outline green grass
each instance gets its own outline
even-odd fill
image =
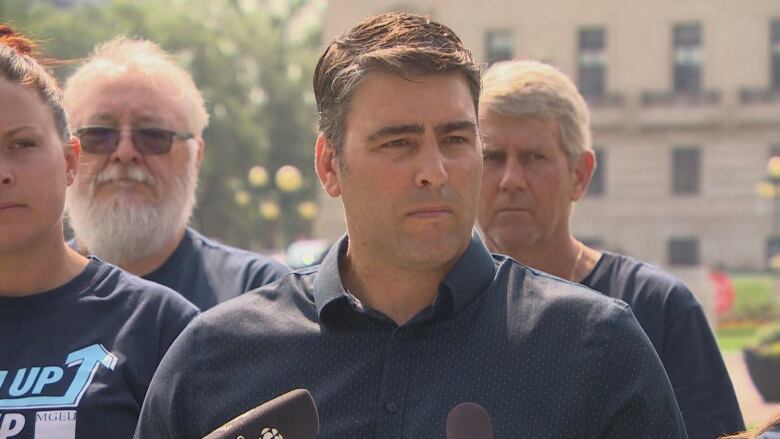
[[[721,351],[740,351],[752,342],[759,327],[766,323],[780,318],[780,299],[773,294],[774,279],[771,275],[759,274],[736,274],[731,277],[735,291],[734,303],[730,311],[720,319],[720,323],[716,335],[718,344]]]
[[[780,317],[779,309],[777,299],[773,294],[773,286],[774,280],[772,276],[768,275],[733,275],[732,280],[735,291],[735,297],[732,309],[720,320],[725,322],[740,321],[769,321]]]
[[[740,351],[752,341],[760,325],[759,323],[753,322],[753,323],[734,325],[723,325],[719,327],[716,335],[719,348],[722,352]]]

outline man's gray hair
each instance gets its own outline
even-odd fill
[[[571,80],[563,73],[550,65],[535,61],[517,60],[496,63],[483,75],[483,87],[480,102],[480,117],[485,118],[489,112],[506,117],[525,117],[532,116],[552,117],[558,122],[562,146],[571,167],[582,152],[592,149],[589,112],[585,101]]]
[[[95,50],[67,81],[65,89],[65,102],[74,102],[74,95],[81,89],[89,87],[92,81],[108,76],[120,77],[127,73],[141,73],[151,85],[158,80],[166,80],[176,87],[184,99],[188,100],[189,118],[192,124],[190,128],[199,138],[207,125],[209,117],[202,94],[197,88],[190,74],[174,62],[169,54],[152,41],[131,39],[124,37],[118,37],[97,46]]]

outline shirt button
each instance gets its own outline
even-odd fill
[[[397,411],[397,406],[394,402],[390,402],[386,404],[386,409],[391,413],[396,413]]]

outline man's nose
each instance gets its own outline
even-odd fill
[[[503,171],[499,185],[500,189],[506,191],[523,190],[527,188],[527,178],[526,171],[523,165],[519,160],[512,158],[507,158]]]
[[[418,170],[415,177],[415,182],[418,187],[432,186],[433,187],[442,187],[448,180],[448,173],[445,167],[445,162],[438,144],[434,139],[427,139],[419,146],[418,161]]]
[[[119,138],[117,146],[111,155],[111,161],[121,163],[136,163],[141,160],[141,155],[136,148],[133,142],[131,130],[121,130],[119,133]]]

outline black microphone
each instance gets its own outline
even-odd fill
[[[312,396],[308,390],[302,389],[296,389],[268,401],[228,422],[203,438],[208,439],[311,439],[315,438],[319,430],[319,420],[317,410]]]
[[[454,407],[448,414],[446,422],[446,439],[494,439],[493,431],[490,417],[486,410],[478,404],[469,402],[464,402]]]

